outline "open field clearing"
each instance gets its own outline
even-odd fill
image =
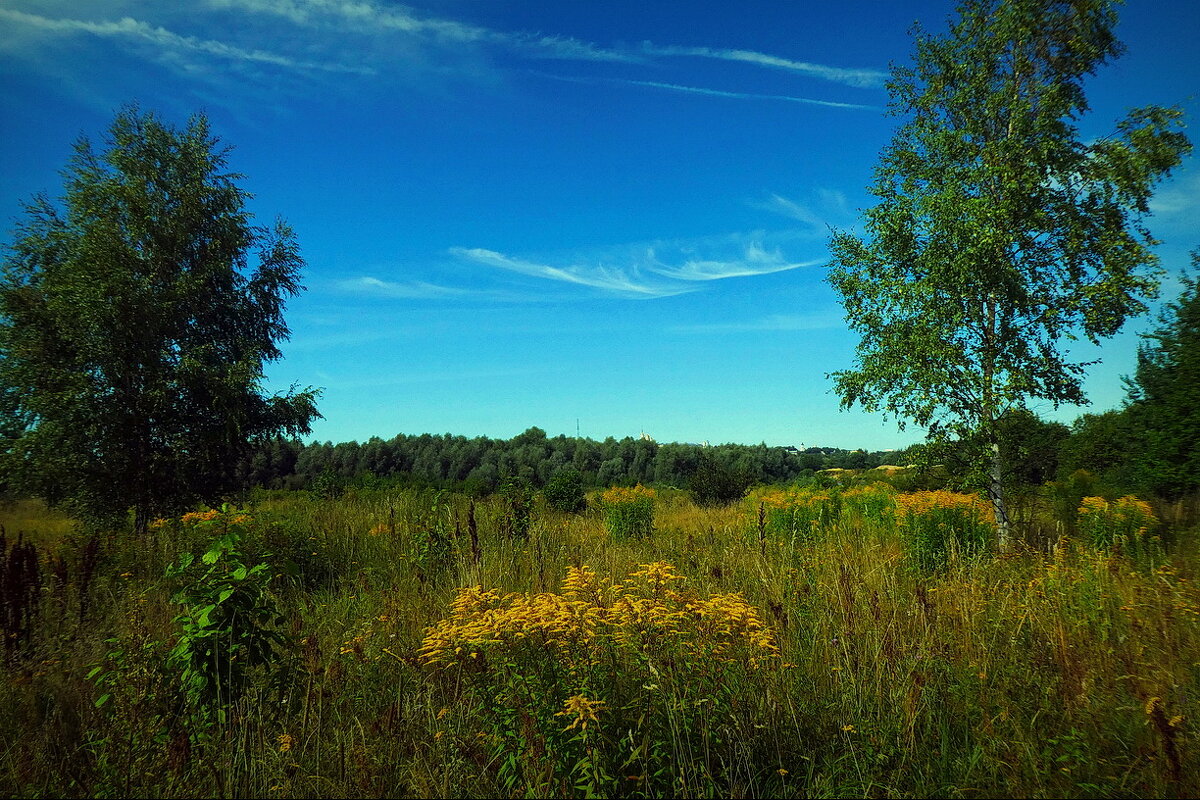
[[[855,490],[766,490],[725,508],[699,508],[678,491],[597,494],[583,514],[560,514],[535,501],[524,518],[502,496],[479,500],[436,492],[364,491],[321,502],[301,492],[263,495],[244,509],[195,513],[153,525],[149,541],[74,535],[25,504],[6,508],[5,663],[0,722],[11,732],[0,763],[4,792],[23,795],[290,796],[1190,796],[1200,791],[1196,770],[1200,609],[1194,543],[1178,546],[1145,508],[1093,501],[1058,544],[999,555],[970,548],[970,500],[947,492],[902,495],[875,483]],[[611,513],[623,503],[641,503],[654,529],[622,529],[631,516]],[[14,543],[17,524],[30,529],[45,521],[34,551]]]

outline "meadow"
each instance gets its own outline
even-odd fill
[[[994,553],[988,508],[978,498],[946,491],[904,493],[847,473],[843,486],[763,487],[727,507],[698,507],[682,490],[627,488],[591,493],[583,513],[556,512],[542,496],[518,492],[477,499],[435,490],[353,489],[333,499],[302,491],[258,492],[241,504],[154,522],[148,538],[91,533],[25,499],[2,507],[4,672],[0,687],[0,793],[24,796],[448,797],[908,797],[1159,797],[1200,795],[1200,603],[1194,526],[1134,498],[1030,496],[1013,550]]]

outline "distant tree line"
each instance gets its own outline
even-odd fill
[[[518,478],[541,490],[556,475],[575,473],[586,488],[641,483],[690,489],[700,502],[726,502],[738,498],[750,485],[791,483],[830,469],[870,469],[884,465],[942,465],[938,472],[947,483],[970,484],[971,442],[949,442],[933,449],[919,444],[902,451],[869,452],[828,447],[797,448],[731,444],[711,446],[611,437],[602,440],[548,435],[536,426],[511,439],[422,434],[356,442],[303,444],[299,439],[279,437],[262,441],[237,467],[244,487],[309,489],[379,481],[454,489],[480,495],[496,491],[506,479]],[[1112,494],[1134,492],[1173,500],[1200,491],[1200,279],[1200,250],[1194,252],[1192,273],[1181,276],[1183,291],[1160,314],[1159,327],[1144,336],[1134,375],[1126,379],[1128,395],[1122,408],[1079,417],[1072,425],[1046,421],[1024,407],[1011,410],[998,421],[1002,458],[1010,490],[1075,480],[1086,470],[1087,491]],[[902,488],[931,488],[939,480],[915,469],[897,484]]]
[[[727,491],[724,484],[787,483],[829,468],[860,469],[876,467],[905,457],[903,453],[816,447],[804,449],[758,445],[725,444],[714,446],[658,442],[642,439],[609,437],[603,440],[562,436],[550,437],[540,428],[532,427],[510,440],[443,434],[399,435],[386,440],[375,436],[365,442],[321,443],[305,444],[296,439],[278,438],[260,444],[239,467],[245,485],[272,488],[312,488],[321,480],[357,481],[388,480],[403,484],[452,488],[476,494],[494,492],[505,478],[517,477],[540,489],[559,471],[578,471],[586,487],[604,487],[639,483],[691,488],[697,480],[712,484],[711,492]]]

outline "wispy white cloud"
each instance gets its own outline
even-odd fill
[[[301,26],[346,27],[363,32],[397,32],[452,44],[480,43],[497,45],[521,52],[530,57],[598,61],[644,61],[639,54],[606,49],[574,38],[499,31],[455,20],[422,15],[403,5],[380,5],[362,0],[205,0],[205,4],[212,8],[238,10],[281,17]]]
[[[1196,212],[1200,207],[1200,169],[1195,169],[1185,173],[1164,188],[1155,193],[1149,204],[1151,212],[1160,217],[1179,217],[1186,214],[1196,219]]]
[[[402,282],[388,281],[369,276],[362,276],[356,278],[337,281],[335,285],[340,291],[402,299],[431,299],[460,297],[472,294],[471,290],[448,287],[421,281],[408,281]]]
[[[89,4],[60,5],[77,9],[70,17],[54,18],[38,0],[10,0],[8,8],[0,9],[0,23],[45,35],[85,35],[141,42],[142,47],[134,52],[165,64],[194,81],[206,81],[231,88],[202,58],[244,66],[259,65],[305,73],[334,73],[381,77],[437,87],[450,75],[491,80],[506,70],[506,63],[554,59],[578,62],[644,64],[679,58],[706,58],[776,69],[850,86],[879,86],[885,73],[869,69],[850,69],[810,63],[748,50],[711,47],[681,47],[652,45],[608,46],[571,37],[521,31],[507,31],[421,12],[404,5],[371,0],[199,0],[187,5],[142,3],[131,0],[93,0]],[[791,102],[836,108],[869,109],[873,106],[785,94],[757,94],[658,80],[599,79],[598,81],[713,97]],[[16,43],[0,40],[0,49],[32,58],[41,44],[37,37],[24,36]]]
[[[737,322],[671,326],[668,330],[679,333],[725,333],[771,331],[799,331],[829,329],[839,327],[844,323],[842,317],[832,311],[828,313],[808,315],[792,315],[774,314],[759,319]]]
[[[772,194],[769,200],[754,204],[759,207],[812,226],[822,226],[824,222],[809,206],[784,197],[778,194]]]
[[[654,272],[669,278],[685,281],[705,281],[770,274],[805,267],[815,266],[826,263],[827,259],[798,262],[789,262],[778,249],[767,251],[759,242],[751,242],[746,248],[741,258],[726,260],[689,260],[678,267],[659,266]]]
[[[644,42],[642,48],[643,52],[653,55],[664,56],[695,57],[740,62],[766,67],[786,70],[812,77],[860,88],[869,88],[882,86],[889,73],[873,69],[836,67],[799,61],[749,50],[702,47],[658,46],[650,42]]]
[[[483,248],[451,248],[450,253],[458,258],[532,277],[589,287],[623,297],[647,299],[677,295],[698,290],[701,283],[727,279],[759,276],[823,264],[827,259],[795,261],[786,258],[780,248],[768,248],[763,245],[764,234],[760,232],[749,236],[734,234],[686,241],[661,241],[647,244],[608,248],[588,254],[580,253],[535,261],[513,257]],[[565,261],[568,266],[557,266],[546,262]]]
[[[803,202],[774,193],[765,201],[751,201],[752,206],[804,223],[816,231],[825,232],[830,225],[839,225],[847,223],[854,215],[850,208],[845,194],[840,191],[819,188],[812,192],[810,201]]]
[[[837,108],[869,110],[880,110],[875,106],[840,102],[826,101],[787,95],[772,95],[729,91],[667,83],[655,81],[635,80],[620,80],[615,82],[663,89],[672,91],[710,96],[740,99],[763,100],[775,100]]]
[[[115,21],[96,21],[68,18],[52,18],[11,9],[0,9],[0,18],[46,33],[63,35],[86,34],[102,37],[123,37],[150,43],[163,51],[203,53],[223,59],[271,65],[288,69],[313,70],[369,75],[374,74],[375,70],[364,66],[302,60],[263,50],[241,48],[219,41],[178,34],[162,27],[129,17],[123,17]]]
[[[836,108],[864,110],[881,110],[876,106],[819,100],[788,95],[776,95],[739,92],[683,85],[656,81],[588,76],[572,76],[529,70],[530,74],[563,82],[591,85],[625,86],[629,85],[646,87],[705,96],[749,100],[763,100],[782,101]]]
[[[689,287],[646,282],[638,277],[636,267],[629,270],[598,265],[592,266],[573,265],[564,267],[558,267],[510,257],[501,253],[481,248],[456,248],[449,251],[455,257],[533,277],[585,286],[628,297],[651,298],[670,296],[692,291]]]

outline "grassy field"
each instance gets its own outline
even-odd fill
[[[1194,532],[1153,527],[1134,505],[1096,507],[1079,520],[1053,520],[1040,510],[1042,536],[1000,556],[972,544],[973,501],[869,488],[844,492],[765,490],[729,508],[697,508],[683,492],[592,497],[584,514],[559,514],[537,500],[527,516],[500,497],[479,501],[435,492],[359,492],[324,501],[299,492],[259,496],[246,507],[159,521],[149,540],[87,535],[28,501],[0,508],[7,538],[3,564],[4,679],[0,689],[0,793],[27,796],[503,796],[948,796],[1194,796],[1200,793],[1200,611]]]

